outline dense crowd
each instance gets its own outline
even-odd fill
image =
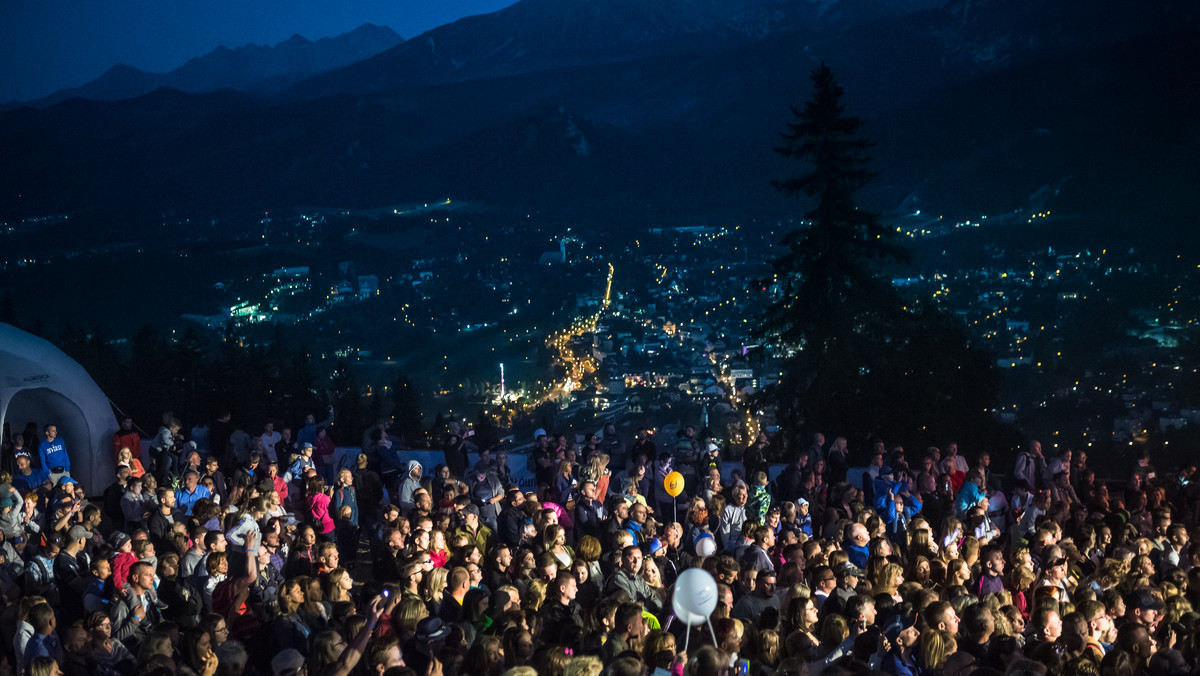
[[[689,427],[667,440],[644,429],[624,440],[613,424],[595,433],[548,435],[540,429],[528,455],[473,447],[454,431],[443,444],[444,463],[426,468],[379,424],[363,433],[360,453],[337,453],[329,434],[332,418],[281,429],[267,423],[257,437],[233,426],[228,412],[214,420],[203,439],[188,439],[170,414],[151,439],[125,418],[111,441],[116,473],[109,485],[83,486],[70,474],[70,444],[51,423],[6,436],[0,480],[1,675],[287,676],[547,674],[551,676],[884,673],[894,676],[1020,675],[1131,676],[1192,673],[1200,658],[1199,551],[1189,539],[1200,502],[1189,485],[1192,470],[1159,476],[1143,452],[1118,490],[1096,480],[1083,451],[1046,458],[1036,440],[1005,465],[1006,478],[993,477],[990,454],[974,453],[970,464],[953,443],[911,454],[878,441],[851,450],[843,437],[786,453],[786,466],[768,464],[773,450],[766,434],[725,463],[725,449]],[[717,604],[707,621],[689,624],[672,600],[674,581],[690,567],[705,570],[716,580]],[[673,472],[683,473],[685,492],[673,497],[664,481]]]

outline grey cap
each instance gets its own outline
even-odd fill
[[[81,539],[90,539],[93,533],[82,526],[77,524],[71,527],[68,532],[68,538],[71,542]]]

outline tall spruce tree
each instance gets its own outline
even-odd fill
[[[813,94],[802,110],[795,110],[777,153],[806,163],[807,173],[773,183],[785,195],[812,203],[800,225],[782,238],[780,255],[772,261],[771,277],[764,280],[775,292],[757,327],[759,335],[783,361],[779,382],[763,391],[763,399],[775,405],[780,428],[795,449],[808,431],[863,435],[881,434],[897,440],[915,441],[934,419],[940,420],[953,409],[974,408],[970,421],[978,421],[991,391],[984,376],[988,365],[970,354],[964,331],[932,308],[913,309],[889,282],[888,266],[909,258],[896,230],[883,226],[878,214],[858,206],[855,195],[875,176],[868,168],[870,142],[860,135],[863,120],[846,114],[841,89],[828,66],[823,64],[812,72]],[[979,389],[965,391],[960,380],[967,372],[978,379]],[[941,434],[961,433],[957,423]]]

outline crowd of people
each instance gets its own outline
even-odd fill
[[[1097,480],[1084,452],[1065,450],[1048,459],[1036,440],[1005,462],[1006,477],[993,476],[991,454],[975,451],[969,463],[954,442],[912,453],[877,440],[852,449],[843,437],[784,453],[782,468],[767,461],[779,452],[764,433],[727,463],[727,449],[689,427],[667,440],[644,428],[625,440],[614,424],[593,433],[538,434],[528,454],[471,448],[467,435],[447,434],[441,464],[428,468],[391,439],[383,423],[364,432],[361,453],[337,454],[329,434],[330,418],[250,435],[221,414],[201,439],[186,439],[180,422],[167,414],[157,434],[142,434],[127,417],[111,440],[116,472],[108,485],[84,486],[70,474],[70,444],[51,423],[6,436],[0,478],[0,626],[5,630],[0,672],[44,676],[301,676],[698,675],[729,674],[835,676],[879,671],[893,676],[1169,675],[1195,672],[1200,656],[1200,550],[1190,538],[1200,502],[1190,487],[1192,470],[1159,476],[1143,451],[1118,488]],[[677,616],[674,582],[691,567],[708,572],[716,583],[716,605],[709,618]],[[675,471],[684,475],[685,493],[672,496],[664,480]]]

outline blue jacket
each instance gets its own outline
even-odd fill
[[[894,481],[882,477],[878,477],[873,480],[872,486],[874,501],[874,507],[881,517],[885,515],[892,501],[889,492],[894,490],[898,484]]]
[[[904,496],[904,507],[902,512],[897,511],[894,500],[890,501],[886,512],[884,515],[886,523],[890,525],[896,525],[898,519],[903,515],[905,524],[906,524],[921,510],[923,505],[919,498],[913,495]]]
[[[956,497],[955,504],[955,508],[957,516],[962,516],[965,512],[981,500],[987,497],[986,493],[973,481],[966,481],[963,485]]]
[[[846,543],[844,548],[848,556],[849,561],[853,563],[857,567],[865,569],[867,560],[869,557],[869,552],[867,546],[859,547]]]
[[[882,671],[890,676],[917,676],[919,670],[914,661],[910,660],[906,661],[897,648],[893,648],[884,658],[880,667]]]
[[[359,527],[359,509],[356,496],[356,489],[352,486],[347,487],[339,486],[334,490],[332,510],[335,516],[342,506],[351,506],[351,512],[350,523],[355,527]]]

